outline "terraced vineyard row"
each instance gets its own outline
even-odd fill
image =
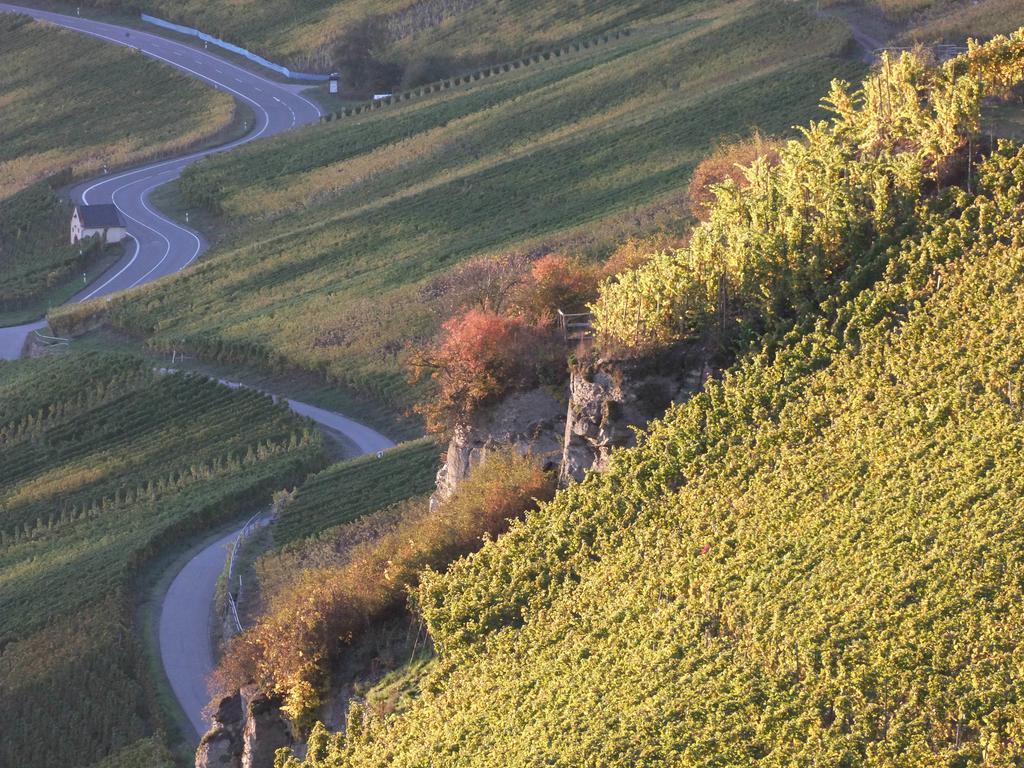
[[[284,546],[318,534],[334,526],[355,520],[369,513],[409,497],[423,494],[431,490],[439,461],[440,447],[431,437],[401,444],[385,453],[381,458],[371,455],[337,464],[307,479],[299,488],[295,500],[286,506],[273,526],[275,545]]]
[[[19,726],[5,730],[0,743],[0,765],[95,765],[106,758],[129,761],[141,754],[154,766],[167,759],[166,750],[149,737],[160,723],[151,703],[131,624],[134,577],[149,558],[187,537],[266,501],[274,490],[297,482],[322,461],[319,434],[285,408],[252,391],[233,391],[204,379],[181,375],[157,376],[133,358],[95,352],[0,365],[0,600],[0,719]]]

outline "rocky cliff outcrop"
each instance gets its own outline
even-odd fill
[[[445,461],[437,475],[436,490],[430,501],[432,507],[450,497],[458,483],[467,477],[472,469],[485,460],[488,453],[498,449],[510,448],[524,454],[530,452],[538,458],[546,469],[555,470],[561,460],[563,435],[565,427],[565,405],[545,388],[511,394],[499,403],[478,413],[472,423],[456,428],[449,443]]]
[[[630,360],[600,360],[574,364],[570,374],[568,407],[546,388],[512,394],[497,404],[478,413],[470,424],[456,428],[449,444],[444,465],[438,472],[436,490],[431,500],[432,507],[450,497],[457,485],[494,450],[510,447],[518,452],[535,454],[547,470],[557,470],[561,485],[580,480],[589,468],[604,469],[613,449],[634,445],[634,428],[641,428],[664,413],[671,402],[681,402],[700,389],[712,371],[701,358],[682,348],[652,359]]]
[[[213,723],[209,731],[204,735],[196,752],[196,768],[273,768],[275,751],[282,747],[290,746],[294,743],[288,723],[280,709],[280,701],[263,693],[255,686],[247,686],[234,695],[221,700],[213,717]]]
[[[681,352],[655,360],[599,360],[591,364],[576,365],[571,373],[569,385],[570,397],[563,438],[563,452],[559,462],[559,480],[562,485],[581,480],[588,469],[604,470],[613,449],[633,446],[636,442],[635,431],[663,414],[671,403],[684,401],[700,388],[710,373],[709,369]]]
[[[244,726],[240,696],[236,695],[222,698],[213,716],[213,724],[201,740],[196,753],[196,768],[240,768],[243,748],[243,739],[242,734]]]

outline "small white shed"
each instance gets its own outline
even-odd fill
[[[73,244],[90,237],[100,237],[104,243],[118,243],[127,236],[127,231],[117,207],[112,204],[97,204],[95,205],[76,205],[71,218],[70,242]]]

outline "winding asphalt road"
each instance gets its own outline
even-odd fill
[[[209,725],[202,715],[210,697],[206,682],[214,668],[214,650],[212,646],[212,607],[218,579],[223,570],[231,546],[241,532],[240,528],[206,546],[191,558],[174,578],[164,598],[159,621],[159,640],[161,660],[173,691],[194,729],[196,741]],[[373,453],[393,447],[394,443],[379,433],[339,414],[298,401],[288,400],[288,405],[295,411],[312,419],[325,428],[340,432],[352,441],[361,453]]]
[[[128,46],[226,92],[248,105],[256,117],[251,131],[242,138],[224,145],[106,175],[75,186],[69,193],[74,201],[88,204],[113,203],[120,209],[133,240],[124,257],[71,300],[80,302],[137,286],[188,267],[207,247],[201,234],[168,219],[153,207],[148,198],[155,188],[178,177],[186,166],[206,156],[319,120],[321,110],[299,92],[309,86],[282,84],[226,60],[213,53],[149,33],[97,21],[0,3],[0,11],[21,13],[119,45]],[[173,690],[198,735],[207,729],[201,711],[208,701],[206,682],[214,664],[211,643],[211,607],[218,577],[223,570],[228,546],[240,534],[241,528],[203,548],[178,572],[162,602],[159,629],[160,656]],[[379,452],[395,445],[388,438],[340,414],[298,401],[287,400],[290,409],[347,438],[363,453]],[[45,319],[33,323],[0,329],[0,360],[20,357],[28,333],[46,327]]]
[[[73,201],[88,204],[113,203],[119,208],[132,238],[123,258],[70,301],[80,302],[137,286],[188,267],[205,249],[207,244],[200,234],[165,217],[149,203],[149,196],[155,188],[178,177],[185,167],[206,156],[232,149],[258,138],[271,136],[318,120],[322,111],[300,92],[310,86],[279,83],[207,51],[154,34],[98,21],[1,3],[0,12],[20,13],[116,44],[137,49],[139,54],[160,61],[227,93],[251,108],[255,119],[250,133],[228,144],[110,174],[75,186],[69,193]],[[20,356],[27,334],[46,325],[43,321],[0,329],[0,359],[13,359]]]

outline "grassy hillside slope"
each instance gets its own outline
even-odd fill
[[[70,212],[59,204],[43,178],[53,177],[52,184],[65,184],[73,173],[77,178],[183,149],[224,129],[232,120],[235,104],[230,97],[129,50],[19,16],[1,14],[0,19],[0,181],[0,313],[29,306],[43,294],[79,276],[90,261],[79,259],[78,248],[67,245]]]
[[[906,23],[909,27],[909,37],[925,41],[942,41],[960,43],[968,36],[986,38],[1024,24],[1024,7],[1015,0],[859,0],[857,4],[880,10],[896,21]]]
[[[8,725],[0,742],[0,766],[160,765],[167,752],[151,735],[158,724],[131,621],[134,577],[147,559],[187,537],[267,500],[271,491],[299,479],[320,460],[319,436],[283,407],[254,392],[229,390],[202,379],[179,376],[158,377],[137,359],[89,353],[59,358],[0,364],[0,607],[0,719]]]
[[[756,124],[768,133],[783,132],[815,112],[816,97],[835,75],[855,76],[861,68],[841,56],[849,37],[839,22],[817,19],[792,3],[743,1],[681,7],[669,23],[641,29],[624,38],[356,116],[344,118],[197,164],[180,183],[190,202],[220,210],[235,230],[196,269],[102,306],[86,305],[54,316],[59,328],[73,325],[84,313],[106,311],[115,325],[146,335],[158,348],[176,344],[208,356],[269,366],[290,365],[317,371],[398,405],[409,405],[410,395],[402,370],[406,344],[433,336],[442,317],[436,280],[454,266],[476,256],[515,249],[530,250],[583,229],[590,232],[610,217],[635,217],[639,209],[679,192],[707,148],[724,134],[743,133]]]
[[[216,1],[192,0],[142,0],[128,4],[119,0],[88,0],[89,4],[104,8],[138,7],[156,15],[198,27],[277,59],[299,66],[325,67],[354,42],[365,48],[376,58],[403,66],[422,67],[424,56],[438,58],[449,68],[480,60],[490,61],[635,23],[646,23],[669,14],[681,4],[663,0],[573,0],[556,4],[546,0],[317,0],[301,0],[291,3],[268,3],[255,0]],[[716,0],[684,0],[690,11],[714,5]]]
[[[116,167],[187,147],[228,125],[234,109],[232,99],[172,69],[129,50],[17,15],[0,15],[0,97],[4,118],[0,126],[0,199],[8,197],[35,180],[69,168],[78,176],[101,172],[104,166]]]
[[[490,765],[499,753],[504,765],[670,765],[1013,766],[1024,757],[1024,698],[1017,675],[1021,646],[1024,527],[1021,483],[1024,261],[1017,230],[1024,207],[1024,150],[1005,144],[998,157],[984,165],[975,194],[948,191],[921,231],[882,255],[882,278],[861,293],[848,285],[823,319],[671,412],[632,449],[614,454],[609,470],[572,487],[481,552],[428,579],[417,596],[440,656],[438,667],[407,714],[383,721],[356,722],[346,738],[316,735],[306,766]]]
[[[448,76],[477,63],[510,58],[629,25],[645,26],[670,17],[683,5],[692,13],[715,6],[718,0],[685,0],[681,3],[664,0],[572,0],[555,4],[547,0],[306,0],[290,3],[268,3],[255,0],[132,0],[86,0],[90,4],[103,8],[137,8],[186,24],[196,26],[293,66],[327,71],[350,56],[354,48],[392,69],[402,81],[415,83],[431,73]],[[909,23],[923,39],[961,41],[967,36],[988,36],[1024,22],[1017,0],[850,0],[849,4],[882,11],[896,21]],[[805,8],[817,8],[816,0],[802,0]],[[844,3],[827,0],[820,5]]]

